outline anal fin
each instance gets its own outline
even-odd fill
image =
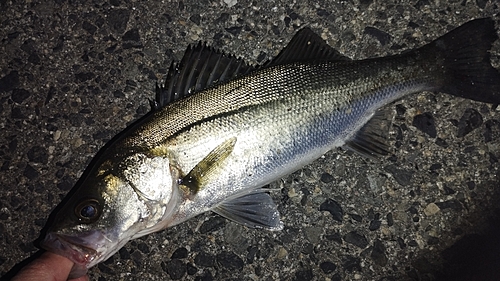
[[[386,156],[389,152],[388,137],[390,129],[392,125],[394,113],[390,107],[388,107],[377,110],[371,119],[350,139],[345,144],[346,148],[354,151],[364,156],[372,159],[381,156]]]
[[[281,222],[279,212],[276,205],[269,194],[265,193],[263,188],[248,194],[238,195],[227,199],[222,203],[212,210],[222,216],[240,224],[253,228],[261,228],[273,231],[278,231],[283,229],[283,223]]]

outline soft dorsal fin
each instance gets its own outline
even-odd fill
[[[318,35],[310,29],[306,27],[298,31],[286,47],[272,60],[266,66],[278,65],[296,62],[302,62],[318,60],[333,61],[347,61],[351,58],[346,57],[330,46]]]
[[[164,85],[156,85],[156,97],[155,102],[151,102],[153,110],[159,109],[176,100],[187,96],[218,83],[224,82],[234,78],[248,73],[255,69],[255,67],[247,63],[243,59],[239,59],[231,55],[227,55],[201,43],[194,46],[189,46],[179,64],[173,62],[170,67]]]

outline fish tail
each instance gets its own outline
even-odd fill
[[[490,18],[483,18],[471,21],[453,30],[432,42],[424,48],[431,48],[436,52],[436,58],[441,61],[444,74],[444,79],[440,91],[442,91],[460,97],[487,103],[500,104],[500,73],[491,65],[489,52],[494,42],[498,37],[496,33],[494,21]]]

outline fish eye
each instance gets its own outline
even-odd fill
[[[99,217],[101,212],[101,208],[99,202],[95,199],[86,199],[79,203],[75,209],[75,214],[79,219],[82,222],[86,223],[90,223],[96,221]]]

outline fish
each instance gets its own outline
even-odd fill
[[[72,190],[51,215],[41,243],[42,248],[68,258],[74,262],[70,278],[82,276],[93,266],[109,258],[130,240],[174,226],[205,212],[212,211],[247,227],[279,231],[285,226],[266,185],[301,168],[337,146],[351,149],[369,158],[382,157],[390,152],[387,138],[380,128],[387,115],[387,105],[408,95],[424,91],[443,92],[457,97],[493,104],[500,104],[500,72],[491,65],[489,51],[497,38],[495,22],[490,17],[469,21],[422,47],[391,56],[356,60],[348,58],[331,47],[309,28],[300,29],[286,47],[271,61],[258,65],[252,65],[233,55],[227,55],[201,43],[189,47],[179,63],[172,63],[164,82],[156,86],[156,98],[151,103],[152,110],[112,139],[97,153]]]

